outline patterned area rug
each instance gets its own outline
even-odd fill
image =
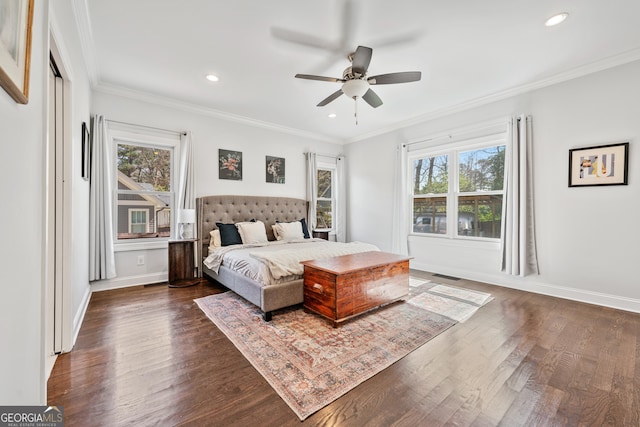
[[[320,409],[457,323],[452,316],[464,311],[454,308],[459,304],[470,305],[460,300],[459,293],[465,290],[412,279],[407,303],[399,302],[358,317],[335,328],[319,316],[307,313],[299,306],[275,311],[272,322],[263,322],[259,309],[231,291],[194,300],[202,310],[234,344],[271,385],[302,421]],[[426,307],[446,307],[446,314],[430,310]],[[454,301],[449,304],[442,304],[442,298]],[[429,303],[431,297],[436,297],[438,303]],[[449,289],[429,291],[439,286]]]

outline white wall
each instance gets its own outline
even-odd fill
[[[431,271],[636,311],[640,311],[640,292],[634,284],[637,243],[640,238],[640,228],[634,226],[635,215],[640,209],[636,171],[640,164],[640,152],[636,148],[640,127],[640,62],[635,62],[459,113],[347,145],[345,151],[350,160],[349,209],[350,240],[367,239],[390,251],[392,209],[388,204],[375,202],[381,200],[392,200],[394,173],[392,162],[397,142],[407,142],[520,113],[531,114],[533,118],[534,193],[538,251],[541,274],[522,279],[505,275],[499,271],[500,259],[498,244],[456,241],[415,236],[408,238],[413,268]],[[630,141],[629,186],[568,188],[568,149],[614,142]]]
[[[231,194],[305,198],[305,152],[314,151],[319,153],[336,155],[342,152],[342,145],[316,140],[306,137],[240,122],[222,119],[203,109],[173,105],[165,100],[146,97],[141,100],[137,94],[126,96],[99,91],[93,93],[92,113],[102,115],[111,120],[178,131],[192,130],[196,162],[196,196]],[[116,264],[117,278],[105,281],[96,282],[91,286],[94,290],[164,281],[167,277],[167,251],[166,247],[159,249],[136,250],[116,253]],[[218,148],[243,152],[243,181],[218,180]],[[267,155],[285,158],[285,184],[265,183],[265,159]],[[145,258],[145,266],[138,266],[136,258],[142,254]]]
[[[3,350],[0,354],[0,405],[39,405],[45,403],[46,385],[44,378],[43,337],[43,277],[44,177],[45,159],[44,155],[46,131],[45,125],[48,58],[47,1],[36,2],[33,23],[29,102],[26,106],[17,104],[0,88],[0,142],[2,149],[0,160],[0,199],[2,203],[0,218],[3,232],[0,247],[0,270],[2,274],[2,295],[0,299],[0,341]]]
[[[87,225],[88,185],[80,177],[81,124],[89,118],[90,87],[77,42],[73,12],[68,2],[50,2],[44,0],[35,2],[32,39],[29,104],[17,105],[4,91],[0,89],[0,121],[2,152],[0,159],[0,196],[3,206],[0,210],[0,222],[4,224],[0,255],[3,294],[0,300],[0,340],[3,350],[0,356],[0,405],[41,405],[46,403],[46,381],[49,373],[45,363],[45,330],[48,326],[44,315],[47,290],[45,286],[46,182],[48,139],[48,92],[50,23],[70,76],[69,80],[72,106],[68,132],[71,136],[66,159],[70,162],[70,182],[67,187],[71,192],[71,229],[67,230],[71,249],[69,260],[70,318],[65,319],[67,332],[72,330],[72,322],[83,309],[84,299],[88,294]]]

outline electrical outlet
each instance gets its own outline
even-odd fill
[[[140,266],[144,265],[145,264],[145,260],[144,255],[139,255],[137,259],[137,265]]]

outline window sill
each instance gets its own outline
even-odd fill
[[[165,249],[168,247],[168,239],[161,239],[163,240],[142,242],[140,241],[134,242],[130,242],[114,243],[114,252],[118,252],[137,251],[142,250]]]
[[[471,247],[491,249],[500,248],[500,239],[479,238],[469,237],[455,237],[455,238],[444,235],[430,235],[411,233],[407,236],[412,240],[417,241],[426,241],[430,238],[434,242],[448,246],[467,247]]]

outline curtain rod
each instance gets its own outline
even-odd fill
[[[107,119],[107,122],[116,123],[131,126],[146,128],[160,131],[165,132],[172,133],[180,135],[184,135],[188,134],[184,131],[178,131],[165,129],[151,126],[142,125],[125,122]]]
[[[336,159],[341,157],[345,157],[345,156],[341,154],[339,155],[327,154],[319,153],[315,153],[317,157],[318,156],[332,158]],[[308,154],[310,154],[310,152],[301,153],[306,156]]]
[[[404,147],[441,139],[450,139],[470,133],[478,132],[487,129],[496,128],[496,131],[488,134],[484,134],[481,136],[488,136],[505,132],[508,121],[508,118],[485,122],[478,125],[474,125],[458,129],[431,137],[432,138],[426,139],[416,140],[402,144]],[[499,126],[504,126],[504,130],[498,130]]]

